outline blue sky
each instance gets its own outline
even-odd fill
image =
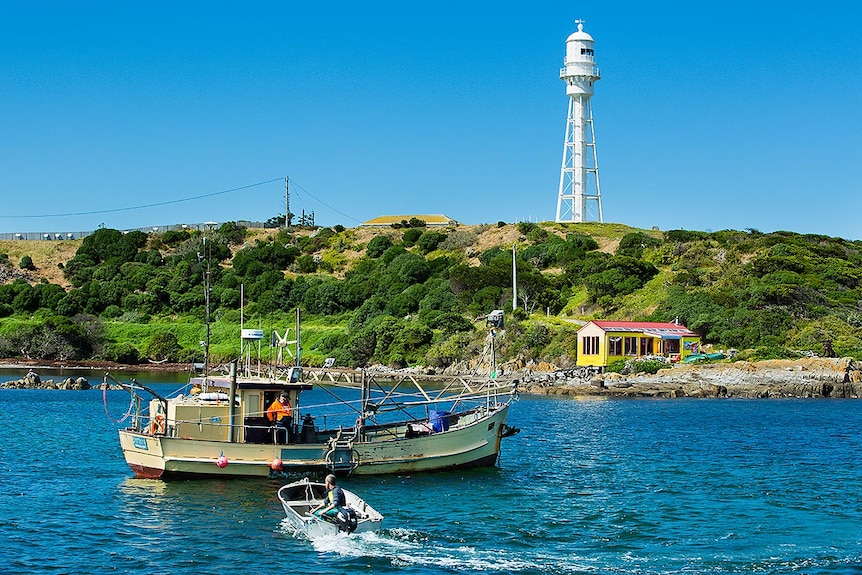
[[[238,219],[263,220],[284,212],[284,175],[291,178],[291,211],[314,211],[317,224],[354,226],[380,214],[443,213],[467,224],[551,220],[555,215],[567,102],[559,72],[575,19],[585,19],[602,75],[592,98],[605,220],[645,228],[788,230],[859,239],[862,185],[862,45],[854,2],[621,2],[328,2],[319,7],[291,2],[0,2],[0,232],[92,230],[101,224],[117,229]]]

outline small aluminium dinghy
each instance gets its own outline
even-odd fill
[[[312,515],[311,511],[323,503],[327,490],[325,483],[313,482],[305,478],[301,480],[285,485],[279,489],[278,494],[288,520],[294,529],[309,538],[334,535],[340,532],[350,533],[379,532],[383,518],[381,514],[352,492],[342,488],[347,504],[332,521]]]

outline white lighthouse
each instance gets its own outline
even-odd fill
[[[594,83],[600,79],[600,73],[594,58],[594,41],[591,35],[583,31],[583,20],[576,20],[578,30],[567,38],[564,66],[560,71],[560,78],[565,81],[569,100],[556,217],[556,222],[566,222],[603,221],[594,128],[591,104]]]

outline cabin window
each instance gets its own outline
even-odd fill
[[[641,338],[640,343],[640,356],[652,355],[653,351],[653,338]]]
[[[585,336],[582,341],[582,351],[583,355],[599,355],[599,336]]]
[[[638,337],[624,337],[624,343],[625,355],[630,356],[636,356],[638,348]]]
[[[617,336],[615,337],[610,337],[609,341],[608,356],[622,356],[622,337]]]

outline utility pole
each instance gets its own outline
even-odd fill
[[[285,179],[286,204],[285,218],[285,222],[284,227],[287,228],[290,224],[289,189],[289,177],[286,176]]]
[[[517,279],[516,256],[516,244],[513,243],[512,250],[512,264],[513,286],[513,301],[512,308],[513,312],[517,309]]]

